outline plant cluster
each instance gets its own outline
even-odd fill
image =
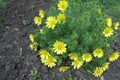
[[[117,33],[119,26],[119,22],[114,23],[110,17],[106,15],[102,12],[101,7],[97,2],[96,0],[94,2],[94,0],[83,2],[80,0],[55,0],[57,4],[51,7],[49,11],[47,12],[46,12],[42,10],[39,11],[39,16],[35,16],[34,21],[35,24],[39,26],[43,26],[43,28],[41,29],[36,29],[34,34],[30,34],[29,38],[30,38],[31,41],[30,46],[31,49],[38,52],[41,62],[45,65],[51,68],[57,66],[59,66],[59,72],[63,72],[71,68],[78,69],[82,67],[86,70],[91,72],[95,77],[98,77],[102,75],[104,71],[108,69],[110,62],[112,62],[118,59],[120,55],[120,52],[114,50],[110,48],[110,44],[114,43],[117,35]]]
[[[35,79],[37,79],[39,77],[38,72],[36,69],[34,69],[30,71],[31,76]]]

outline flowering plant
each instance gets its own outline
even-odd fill
[[[60,66],[59,71],[63,72],[73,67],[75,69],[79,69],[82,67],[87,70],[90,70],[92,74],[96,77],[98,77],[102,75],[102,73],[108,69],[110,62],[114,61],[118,59],[120,54],[118,51],[114,51],[114,50],[110,48],[110,44],[114,43],[117,35],[117,31],[119,26],[119,22],[113,23],[111,18],[104,14],[101,9],[100,5],[95,1],[93,0],[89,2],[84,2],[77,0],[57,0],[55,5],[51,7],[49,11],[46,13],[42,10],[39,11],[39,16],[35,16],[34,21],[35,24],[39,26],[44,25],[42,29],[36,29],[34,35],[32,34],[31,33],[29,37],[31,41],[30,46],[30,48],[34,50],[34,51],[38,51],[39,56],[42,63],[47,66],[51,68],[57,66],[55,65]]]

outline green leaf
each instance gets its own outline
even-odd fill
[[[62,63],[62,59],[58,59],[57,64],[58,65],[60,66]]]

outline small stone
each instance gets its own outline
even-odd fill
[[[15,31],[18,31],[20,29],[18,28],[14,28]]]

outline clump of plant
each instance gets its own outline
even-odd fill
[[[110,48],[110,44],[114,43],[117,35],[117,31],[119,26],[119,22],[113,23],[111,18],[104,14],[101,9],[100,5],[98,5],[97,1],[92,0],[88,2],[83,2],[80,0],[58,0],[55,5],[51,7],[49,11],[45,13],[42,9],[39,12],[39,16],[35,16],[34,21],[36,25],[40,26],[44,25],[42,29],[36,29],[34,34],[30,34],[29,38],[30,38],[31,41],[30,46],[31,49],[38,52],[41,62],[45,65],[51,68],[56,67],[54,66],[59,66],[59,72],[63,72],[71,68],[78,69],[82,67],[87,71],[88,71],[96,77],[98,77],[102,75],[104,71],[108,69],[110,62],[112,62],[118,59],[120,54],[120,52],[114,50]]]
[[[34,69],[30,71],[31,76],[35,79],[37,79],[39,77],[38,72],[36,69]]]

